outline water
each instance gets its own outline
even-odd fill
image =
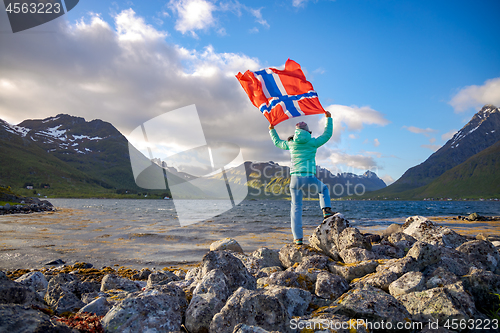
[[[409,216],[419,215],[426,216],[466,216],[474,212],[486,216],[500,216],[500,201],[332,201],[333,210],[341,212],[354,225],[362,225],[367,226],[379,224],[390,224],[393,219],[403,219]],[[175,226],[179,224],[173,200],[120,199],[49,199],[57,207],[78,209],[87,211],[90,215],[95,214],[104,215],[111,220],[133,221],[138,224],[143,223],[158,223],[165,226]],[[227,211],[206,221],[218,224],[276,224],[289,223],[290,202],[286,200],[246,200]],[[318,201],[303,201],[303,225],[317,225],[321,218],[321,212]],[[227,202],[218,200],[192,200],[191,204],[193,212],[200,210],[208,211],[216,209]]]

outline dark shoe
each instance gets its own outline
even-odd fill
[[[326,207],[322,209],[323,211],[323,216],[325,220],[327,218],[334,215],[335,214],[331,209],[331,207]]]
[[[294,244],[299,245],[303,245],[303,240],[301,239],[297,239],[293,241],[296,243]]]

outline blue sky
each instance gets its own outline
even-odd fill
[[[198,0],[101,1],[83,0],[68,14],[36,28],[14,34],[10,32],[3,7],[0,17],[0,118],[15,124],[27,118],[43,118],[63,112],[89,119],[99,118],[111,122],[126,135],[143,122],[168,111],[191,104],[196,104],[207,140],[234,142],[240,146],[245,159],[260,161],[272,160],[284,164],[289,162],[289,154],[274,147],[269,138],[266,119],[250,103],[234,76],[239,71],[282,66],[289,57],[299,63],[316,90],[324,107],[332,112],[335,124],[335,134],[331,141],[318,151],[317,162],[335,172],[363,173],[367,168],[373,170],[388,183],[397,179],[409,168],[421,163],[467,123],[474,113],[484,104],[500,105],[500,30],[493,15],[500,12],[500,1],[362,1],[338,0],[220,1]],[[308,122],[317,136],[322,131],[323,117],[309,116],[300,120]],[[277,125],[278,132],[283,138],[292,133],[296,118]]]

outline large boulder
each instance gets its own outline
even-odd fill
[[[265,247],[263,247],[256,250],[251,254],[254,258],[259,259],[260,259],[259,265],[260,269],[267,267],[281,266],[281,262],[279,256],[279,250],[270,249]]]
[[[224,305],[231,294],[226,277],[222,271],[215,269],[206,274],[193,292],[193,296],[186,311],[186,328],[192,333],[200,333],[209,331],[210,324],[214,315],[219,312]]]
[[[466,255],[468,259],[476,268],[483,269],[498,273],[497,269],[499,268],[500,258],[500,254],[492,243],[488,241],[482,240],[473,240],[464,243],[457,248],[456,250]]]
[[[97,298],[80,309],[78,313],[90,313],[94,314],[98,316],[103,316],[107,314],[112,307],[112,304],[105,298],[107,297],[99,297]]]
[[[349,227],[349,223],[342,214],[338,213],[326,219],[315,229],[313,233],[309,238],[309,242],[313,248],[323,252],[329,256],[333,259],[337,261],[341,260],[341,257],[339,255],[340,250],[338,246],[338,238],[341,233],[345,229]]]
[[[413,237],[417,240],[435,245],[447,247],[454,249],[467,241],[466,237],[460,235],[454,231],[447,227],[440,226],[425,217],[419,216],[414,216],[406,219],[405,223],[402,227],[404,233]]]
[[[43,292],[47,289],[48,283],[47,279],[45,277],[41,272],[37,271],[33,271],[23,275],[14,281],[16,282],[31,288],[36,291],[39,292]]]
[[[168,271],[156,271],[148,275],[148,278],[146,288],[152,288],[153,286],[160,285],[165,285],[171,282],[178,281],[179,277],[172,272]],[[133,290],[130,291],[136,291],[137,289]],[[122,288],[117,288],[120,289]]]
[[[79,282],[73,275],[67,274],[59,274],[50,279],[45,296],[46,303],[54,309],[56,313],[72,312],[76,312],[85,305],[74,292]]]
[[[417,240],[413,237],[400,231],[398,231],[388,236],[388,242],[389,242],[400,249],[405,253],[409,251],[409,250]]]
[[[67,333],[72,333],[75,332],[66,326],[57,324],[57,322],[51,323],[49,315],[33,309],[29,305],[7,304],[0,304],[0,332],[11,333],[26,333],[30,332],[43,333],[48,332]]]
[[[295,288],[299,288],[310,292],[314,292],[314,281],[309,275],[302,272],[297,272],[291,269],[287,269],[286,271],[276,272],[270,276],[266,278],[261,278],[258,282],[262,287],[273,286],[278,286]]]
[[[357,278],[360,278],[368,274],[375,272],[379,263],[374,260],[370,260],[352,264],[344,264],[339,262],[330,264],[328,267],[331,273],[341,276],[349,282]]]
[[[389,288],[390,284],[397,280],[401,275],[389,270],[383,270],[370,274],[366,275],[358,279],[355,279],[351,281],[350,287],[360,289],[367,285],[384,290],[384,291],[389,292]]]
[[[182,317],[184,316],[187,305],[184,292],[180,288],[173,286],[163,286],[163,285],[140,292],[134,292],[115,306],[102,318],[101,322],[106,332],[177,332],[181,331]]]
[[[233,291],[241,287],[252,290],[256,288],[256,279],[249,272],[242,262],[229,251],[210,251],[203,257],[197,278],[198,280],[202,280],[204,276],[214,269],[219,269],[226,276],[229,288]]]
[[[475,302],[476,308],[484,313],[497,312],[500,307],[500,297],[498,296],[500,293],[500,276],[489,271],[478,269],[472,269],[470,273],[461,278],[465,289],[471,294]]]
[[[236,326],[235,327],[233,333],[280,333],[276,331],[268,331],[261,328],[257,326],[243,324],[241,323]]]
[[[339,251],[352,248],[362,248],[367,250],[371,250],[372,246],[370,242],[363,236],[357,228],[347,227],[338,235],[337,242],[337,246]]]
[[[40,298],[36,292],[32,289],[21,283],[15,282],[9,279],[4,273],[0,271],[0,304],[14,303],[15,304],[37,304],[40,302]]]
[[[261,289],[256,291],[246,289],[241,287],[233,293],[219,313],[214,316],[210,326],[210,333],[232,333],[235,327],[240,323],[244,323],[247,325],[257,326],[266,330],[277,330],[281,332],[291,332],[289,323],[290,317],[288,310],[284,305],[277,297],[265,293],[265,290]]]
[[[224,239],[214,242],[210,245],[210,251],[226,250],[240,253],[244,253],[244,252],[240,245],[235,239],[229,238],[224,238]]]
[[[129,292],[134,292],[140,290],[140,286],[133,281],[123,277],[113,274],[108,274],[103,277],[101,282],[101,286],[100,290],[103,292],[110,290],[118,289],[119,290],[123,290]]]
[[[301,316],[305,314],[307,310],[312,299],[311,293],[302,289],[296,288],[292,288],[277,286],[271,286],[264,290],[264,294],[272,296],[278,299],[285,307],[287,311],[290,318],[297,316]]]
[[[467,321],[472,318],[475,318],[476,313],[476,309],[473,301],[469,294],[465,291],[461,282],[455,284],[426,290],[418,292],[414,292],[397,296],[396,299],[402,303],[413,316],[414,320],[424,322],[439,322],[439,326],[444,326],[444,324],[454,319],[460,321]]]
[[[462,276],[469,273],[470,268],[474,266],[474,262],[470,262],[467,255],[454,249],[449,248],[445,247],[440,247],[440,260],[436,263],[426,268],[426,270],[434,269],[438,267],[442,267],[454,274],[458,276]]]
[[[352,248],[342,249],[339,253],[340,257],[341,257],[344,263],[349,264],[358,262],[363,261],[378,259],[380,258],[373,252],[364,248],[356,247],[350,247]]]
[[[279,257],[282,267],[288,268],[292,266],[297,263],[301,263],[304,259],[310,256],[320,255],[323,254],[316,249],[310,246],[306,245],[300,245],[288,244],[280,249],[279,253]]]
[[[335,302],[338,304],[338,313],[343,314],[351,318],[363,319],[380,322],[384,321],[387,325],[385,331],[388,332],[403,332],[406,330],[397,330],[398,323],[405,323],[411,321],[411,315],[400,302],[397,301],[394,297],[379,289],[371,286],[365,286],[360,289],[351,289]]]
[[[441,259],[440,254],[440,247],[427,243],[420,241],[416,241],[408,252],[406,256],[408,257],[412,257],[416,260],[418,268],[421,269],[438,262]]]
[[[410,271],[414,271],[418,270],[418,264],[417,260],[413,257],[408,255],[403,258],[399,259],[393,259],[387,260],[376,268],[377,272],[385,271],[385,270],[393,272],[400,276]]]
[[[444,286],[450,284],[454,284],[459,280],[457,276],[443,267],[438,267],[431,272],[427,277],[426,284],[425,283],[426,289],[431,289]]]
[[[425,279],[422,273],[420,272],[411,271],[411,272],[406,273],[396,280],[390,284],[388,289],[390,294],[395,297],[412,292],[421,291],[425,288]]]
[[[345,279],[341,276],[332,274],[328,272],[323,272],[318,274],[315,286],[315,294],[319,297],[327,299],[335,300],[339,297],[349,289],[349,285]]]

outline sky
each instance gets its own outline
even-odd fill
[[[299,63],[318,94],[323,107],[331,112],[334,123],[333,138],[317,151],[317,163],[335,173],[346,172],[360,174],[367,170],[375,172],[388,184],[394,182],[409,168],[421,163],[450,139],[485,103],[500,106],[500,30],[494,14],[500,12],[500,1],[443,1],[262,0],[169,0],[127,1],[83,0],[67,14],[37,27],[13,34],[4,7],[0,4],[0,118],[15,125],[26,119],[41,119],[62,113],[110,122],[126,136],[143,123],[171,111],[195,104],[207,142],[229,142],[238,145],[245,160],[272,161],[285,165],[290,163],[289,152],[275,148],[270,139],[267,120],[251,103],[235,77],[236,73],[270,67],[282,68],[289,58]],[[287,120],[275,127],[283,139],[291,135],[297,122],[306,121],[316,137],[324,128],[324,116],[316,115]],[[171,137],[178,150],[189,146],[190,135],[180,135],[185,142],[173,138],[177,133],[171,132]],[[184,122],[178,130],[190,134],[190,126]]]

